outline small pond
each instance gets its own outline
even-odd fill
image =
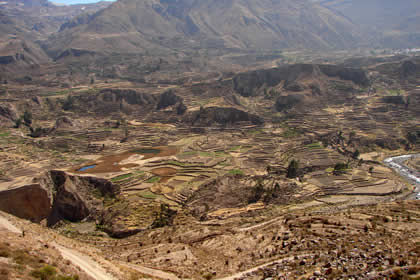
[[[89,169],[91,169],[96,167],[96,165],[88,165],[90,166],[85,166],[77,170],[78,171],[80,172],[85,171]]]

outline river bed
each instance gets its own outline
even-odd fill
[[[393,157],[388,158],[384,160],[384,163],[388,166],[392,168],[402,176],[404,177],[414,184],[415,188],[414,193],[408,197],[411,199],[420,199],[420,172],[416,170],[411,168],[405,164],[406,161],[412,159],[420,157],[420,154],[412,154],[410,155],[404,155]]]

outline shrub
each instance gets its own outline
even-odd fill
[[[341,163],[337,163],[334,167],[334,169],[333,174],[335,175],[339,175],[345,172],[348,168],[348,164],[340,162]]]
[[[55,267],[48,265],[46,265],[42,268],[34,270],[31,272],[31,276],[32,276],[35,278],[43,280],[50,280],[54,279],[57,272]]]
[[[353,154],[353,156],[352,154],[353,159],[358,159],[360,155],[360,154],[359,150],[356,150]]]
[[[263,195],[264,193],[264,188],[261,181],[259,181],[253,189],[253,194],[249,197],[248,202],[249,203],[255,203],[259,201]]]
[[[293,159],[289,164],[289,166],[287,168],[287,177],[290,178],[296,178],[298,176],[298,172],[299,166],[298,161],[297,161]]]
[[[23,115],[23,120],[26,125],[30,126],[32,123],[32,114],[31,112],[26,110]]]
[[[159,212],[155,212],[155,219],[153,223],[152,224],[152,228],[157,228],[166,226],[172,224],[173,219],[177,212],[174,210],[170,209],[169,205],[165,204],[161,204],[160,206],[160,210]]]

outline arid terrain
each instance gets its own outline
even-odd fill
[[[220,279],[420,279],[420,56],[416,48],[418,31],[414,27],[419,9],[416,1],[408,1],[398,6],[399,20],[394,24],[382,24],[389,13],[382,9],[369,21],[353,11],[364,4],[359,1],[259,1],[241,0],[219,1],[213,5],[206,1],[121,0],[114,3],[102,2],[88,5],[58,6],[47,1],[1,2],[0,9],[0,72],[0,279]],[[408,50],[390,49],[386,42],[395,48],[413,46]]]

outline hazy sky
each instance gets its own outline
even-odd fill
[[[49,0],[54,3],[67,4],[67,5],[74,4],[79,4],[92,3],[99,2],[102,0]],[[109,0],[107,1],[111,1],[113,0]]]

